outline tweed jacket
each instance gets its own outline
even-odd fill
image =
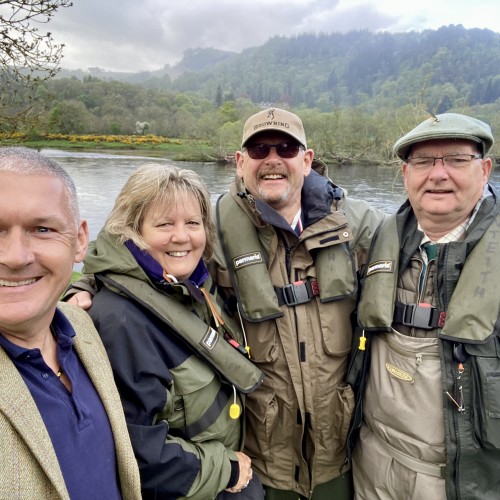
[[[50,438],[40,414],[30,392],[18,371],[4,350],[0,347],[0,499],[18,500],[41,499],[69,499],[63,476]],[[135,458],[131,447],[120,399],[114,383],[113,376],[104,348],[89,316],[84,312],[67,304],[59,303],[58,307],[70,321],[76,333],[74,347],[100,397],[107,413],[114,437],[122,499],[141,499],[139,474]],[[79,457],[75,457],[76,464]]]

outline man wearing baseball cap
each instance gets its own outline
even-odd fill
[[[242,317],[252,360],[266,373],[262,386],[246,398],[247,431],[245,449],[266,488],[266,500],[293,500],[311,498],[316,500],[349,499],[353,496],[350,466],[344,467],[346,436],[354,405],[353,391],[345,382],[346,369],[352,341],[351,314],[355,308],[357,296],[357,270],[366,260],[371,239],[383,216],[364,202],[346,198],[345,193],[328,179],[325,165],[315,161],[313,150],[307,148],[305,132],[300,117],[285,110],[271,107],[252,116],[244,124],[241,151],[236,152],[237,174],[229,192],[221,197],[217,204],[217,222],[222,250],[215,258],[215,280],[236,298],[235,312]]]
[[[363,286],[359,310],[359,323],[363,331],[359,354],[367,340],[368,366],[362,407],[363,413],[358,444],[353,456],[353,470],[356,499],[476,499],[497,498],[500,490],[500,261],[500,212],[499,193],[488,183],[493,161],[487,156],[494,142],[490,127],[481,121],[461,114],[448,113],[430,117],[396,142],[394,151],[402,161],[402,171],[408,198],[396,214],[384,221],[374,241],[362,281]]]
[[[354,406],[354,390],[344,381],[353,338],[351,319],[357,300],[357,270],[366,262],[372,237],[384,216],[363,201],[350,199],[327,176],[327,166],[315,160],[313,149],[308,149],[303,124],[297,115],[278,108],[270,108],[251,116],[244,125],[241,150],[236,153],[237,175],[229,191],[218,200],[216,210],[219,245],[210,264],[212,276],[227,299],[225,304],[243,324],[251,358],[266,375],[259,389],[246,397],[246,414],[247,428],[245,450],[266,489],[266,500],[351,500],[353,495],[350,465],[345,463],[347,433]],[[90,306],[90,298],[82,291],[70,300],[84,308]],[[79,288],[88,289],[81,281]]]

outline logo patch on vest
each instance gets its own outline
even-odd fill
[[[216,344],[217,344],[219,337],[218,333],[214,329],[210,327],[208,331],[206,333],[201,340],[201,345],[207,349],[207,350],[212,351]]]
[[[233,258],[233,266],[235,270],[237,270],[247,266],[255,264],[262,263],[263,261],[261,253],[258,251],[247,254],[244,254],[240,256]]]
[[[404,381],[409,382],[414,382],[414,378],[410,375],[404,371],[389,363],[386,363],[385,365],[388,372],[395,377]]]
[[[393,273],[394,267],[394,260],[382,260],[380,261],[376,261],[368,265],[366,276],[378,273]]]

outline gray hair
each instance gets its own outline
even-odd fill
[[[55,177],[62,181],[66,189],[67,195],[68,207],[76,227],[80,221],[80,217],[77,192],[74,182],[66,171],[54,161],[44,156],[36,150],[23,147],[0,147],[0,171],[9,172],[25,175],[43,175]]]
[[[192,194],[199,203],[206,236],[206,245],[203,255],[205,259],[209,259],[213,254],[216,232],[211,213],[210,194],[198,174],[191,170],[178,168],[174,166],[162,164],[148,164],[137,169],[129,178],[116,199],[112,210],[105,223],[104,231],[116,237],[121,244],[130,239],[141,249],[147,250],[148,246],[142,237],[140,231],[146,213],[150,207],[154,206],[170,208],[179,203],[185,202],[184,198],[186,194]]]

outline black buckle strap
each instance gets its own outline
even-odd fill
[[[398,323],[404,325],[428,330],[444,326],[446,317],[446,312],[438,310],[437,308],[429,304],[423,303],[418,304],[414,303],[409,304],[405,304],[397,302],[395,306],[394,317],[394,323]]]
[[[288,306],[294,306],[308,302],[315,296],[319,295],[320,292],[318,280],[301,280],[288,284],[283,287],[274,287],[278,300],[280,306],[285,304]]]

